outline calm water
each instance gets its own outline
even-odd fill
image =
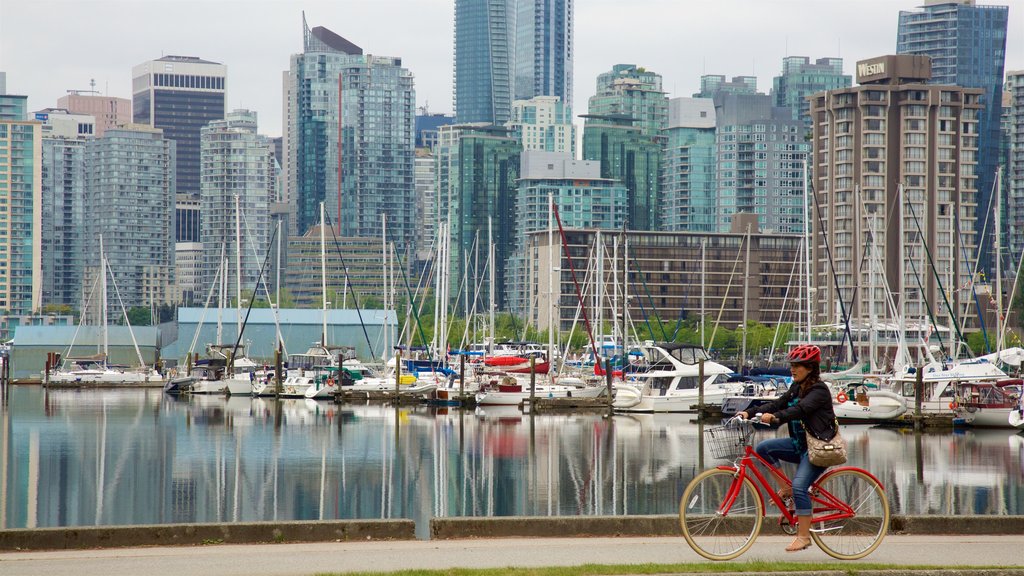
[[[0,528],[279,520],[413,518],[424,537],[430,517],[458,516],[674,514],[683,488],[697,472],[716,462],[700,450],[699,428],[690,415],[620,415],[610,419],[597,415],[523,416],[514,409],[469,411],[337,405],[322,402],[204,397],[176,401],[157,390],[107,391],[50,391],[26,386],[12,388],[0,421]],[[1024,514],[1024,438],[1009,429],[920,435],[886,428],[844,426],[851,448],[851,463],[876,472],[888,490],[895,514]]]

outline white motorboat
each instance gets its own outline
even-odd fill
[[[673,343],[657,344],[649,342],[639,346],[645,361],[642,365],[646,371],[627,374],[625,381],[615,384],[613,406],[616,410],[630,412],[694,412],[700,395],[699,360],[704,360],[703,396],[705,405],[721,405],[726,397],[738,395],[743,391],[744,383],[728,382],[727,375],[733,372],[729,368],[709,360],[706,351],[700,346]]]
[[[1024,380],[1018,379],[1006,379],[995,381],[978,381],[959,383],[956,387],[956,397],[954,403],[956,415],[964,424],[977,427],[1006,428],[1021,428],[1022,403],[1021,399]]]
[[[904,397],[890,390],[868,390],[854,398],[845,398],[841,396],[833,401],[833,409],[838,420],[842,423],[866,423],[871,424],[894,419],[901,417],[908,409],[907,401]]]
[[[546,379],[536,379],[532,391],[529,376],[508,374],[504,376],[496,383],[489,382],[480,387],[476,394],[476,404],[481,405],[517,405],[529,400],[532,396],[536,398],[596,398],[606,391],[605,387],[593,386],[576,386],[561,384],[554,384]]]
[[[946,363],[934,362],[925,366],[922,376],[922,390],[921,410],[923,414],[939,414],[952,415],[956,393],[956,383],[999,380],[1007,379],[1008,375],[985,357],[957,363]],[[891,379],[891,390],[904,398],[908,406],[915,406],[916,373],[909,370]]]
[[[110,366],[100,359],[91,359],[68,359],[63,368],[51,372],[48,377],[49,385],[79,385],[83,384],[116,385],[145,384],[163,383],[165,379],[160,373],[155,370],[147,368],[133,369]]]

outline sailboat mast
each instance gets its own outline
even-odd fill
[[[383,306],[384,312],[382,321],[383,343],[382,358],[386,363],[388,355],[389,343],[387,329],[387,317],[389,288],[388,273],[388,254],[386,230],[386,214],[381,212],[382,228],[382,269],[383,283]]]
[[[326,276],[326,265],[325,261],[326,257],[325,242],[325,210],[324,203],[320,202],[320,227],[321,261],[321,277],[322,299],[322,335],[321,345],[326,348],[327,342],[327,299]]]
[[[705,307],[705,295],[706,273],[706,237],[701,240],[701,280],[700,303],[701,314],[700,321],[700,332],[702,348],[708,349],[709,344],[705,339],[705,327],[706,321],[705,316],[706,312]]]
[[[496,285],[495,256],[496,251],[493,239],[493,224],[492,217],[488,216],[488,240],[489,252],[488,256],[489,290],[489,335],[488,340],[490,349],[488,354],[493,354],[493,348],[495,336],[495,310],[496,306],[495,289]]]
[[[907,311],[905,304],[906,294],[904,285],[905,281],[905,242],[903,226],[904,226],[904,211],[903,188],[899,183],[897,193],[898,209],[898,224],[897,228],[898,234],[897,240],[898,254],[898,273],[897,292],[899,296],[898,316],[899,328],[899,334],[906,335],[906,324],[905,320]],[[917,331],[920,332],[920,324]]]
[[[549,207],[548,220],[547,240],[548,246],[548,289],[547,308],[548,342],[547,357],[550,363],[553,359],[554,337],[554,309],[555,305],[554,296],[554,277],[556,273],[560,276],[560,265],[556,266],[553,260],[553,195],[550,191],[548,194],[548,209]]]
[[[805,217],[804,236],[806,283],[806,296],[804,299],[806,306],[805,310],[806,318],[806,341],[811,342],[812,322],[812,307],[811,288],[812,284],[810,236],[810,229],[811,219],[809,211],[809,193],[807,167],[806,157],[803,161],[803,213]]]
[[[103,328],[103,349],[104,363],[108,362],[109,343],[108,332],[107,299],[107,288],[106,279],[107,267],[103,243],[102,233],[99,238],[101,269],[101,310],[100,315]]]
[[[242,307],[241,286],[242,248],[241,250],[240,198],[238,194],[234,194],[236,213],[235,223],[236,241],[236,320],[237,334],[241,334],[242,326]],[[255,290],[252,296],[255,299]]]
[[[221,272],[220,277],[220,284],[218,288],[218,302],[217,325],[217,335],[216,344],[223,344],[223,312],[226,296],[226,276],[228,273],[226,251],[226,243],[222,243],[222,251],[220,259]]]
[[[745,266],[743,290],[743,315],[741,355],[741,361],[739,369],[741,374],[746,364],[747,330],[748,306],[749,279],[750,275],[750,254],[751,232],[751,224],[748,222],[746,229],[746,237]]]
[[[1001,255],[1001,225],[1000,221],[1001,209],[1001,194],[1000,194],[1002,169],[1001,167],[996,171],[996,176],[994,190],[995,195],[994,226],[994,238],[995,282],[995,287],[997,318],[996,336],[997,340],[996,351],[999,352],[1003,349],[1004,344],[1003,339],[1002,322],[1000,317],[1003,313],[1002,290]]]

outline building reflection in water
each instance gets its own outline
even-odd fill
[[[340,405],[314,401],[208,397],[174,400],[157,390],[109,391],[46,391],[37,387],[14,387],[0,417],[0,526],[5,528],[290,520],[412,518],[425,538],[430,517],[462,516],[675,514],[682,489],[698,471],[717,463],[700,449],[701,427],[688,415],[619,415],[612,418],[589,414],[523,416],[514,408],[481,408],[469,411],[372,405]],[[973,430],[921,435],[895,429],[847,425],[843,430],[851,445],[851,463],[872,470],[886,486],[895,514],[1024,514],[1024,438],[1011,430]]]

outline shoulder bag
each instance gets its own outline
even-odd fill
[[[813,464],[822,467],[828,467],[842,464],[847,461],[847,445],[845,440],[841,435],[839,429],[838,420],[835,426],[836,433],[831,440],[821,440],[814,436],[809,430],[805,430],[809,461]]]

